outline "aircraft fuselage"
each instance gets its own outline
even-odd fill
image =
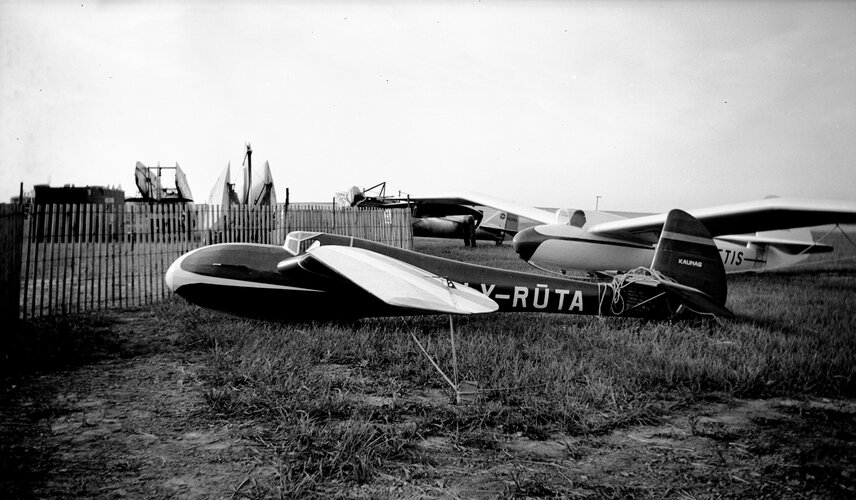
[[[165,277],[169,288],[189,301],[202,306],[242,316],[288,321],[297,320],[427,314],[422,311],[391,306],[362,291],[353,283],[313,260],[310,253],[291,254],[281,246],[233,243],[208,246],[187,253],[173,263]],[[678,307],[661,293],[655,297],[651,286],[646,284],[631,284],[623,289],[620,304],[613,302],[613,290],[608,284],[546,276],[474,265],[395,248],[367,241],[321,233],[317,238],[318,243],[361,247],[380,253],[477,290],[495,301],[501,312],[546,312],[597,315],[616,315],[658,317],[670,317]]]
[[[514,248],[521,258],[539,267],[569,271],[625,271],[631,269],[650,266],[656,249],[655,245],[602,237],[577,227],[556,224],[537,226],[521,231],[514,239]],[[747,244],[737,244],[714,238],[726,272],[733,273],[770,269],[794,264],[804,259],[808,255],[790,255],[765,245]]]

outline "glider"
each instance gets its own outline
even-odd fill
[[[182,255],[168,269],[164,280],[171,291],[197,305],[241,316],[283,321],[433,314],[479,314],[493,312],[536,312],[664,318],[697,314],[732,315],[725,305],[727,293],[723,264],[705,227],[685,212],[674,210],[668,214],[650,267],[615,276],[611,281],[598,282],[518,272],[453,261],[351,237],[312,232],[291,232],[283,246],[236,243],[205,246]]]
[[[563,209],[555,212],[522,205],[479,193],[468,194],[411,198],[419,202],[465,204],[488,206],[534,221],[537,225],[522,230],[514,236],[513,245],[520,257],[536,267],[563,271],[614,272],[641,267],[652,260],[668,214],[638,215],[629,216],[617,213]],[[765,270],[793,265],[813,254],[833,251],[832,247],[814,241],[807,227],[829,224],[856,224],[856,203],[840,201],[791,198],[768,198],[761,200],[716,206],[687,211],[705,226],[713,237],[727,273]]]

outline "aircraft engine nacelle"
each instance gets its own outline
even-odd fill
[[[476,226],[474,217],[470,215],[443,217],[425,217],[415,219],[412,225],[414,236],[421,237],[448,238],[462,238],[467,245],[475,245],[475,234]]]

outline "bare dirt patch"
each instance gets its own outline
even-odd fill
[[[431,438],[422,442],[421,447],[434,458],[435,465],[411,474],[432,478],[441,496],[472,498],[516,497],[675,498],[803,498],[846,497],[854,494],[854,474],[856,403],[837,401],[739,400],[700,406],[687,412],[667,417],[657,425],[629,427],[598,436],[573,436],[557,434],[543,440],[532,440],[517,434],[504,436],[499,445],[483,447],[471,436],[459,439]]]
[[[369,481],[328,484],[324,493],[348,497],[465,498],[527,497],[660,498],[786,498],[856,496],[856,401],[811,399],[725,400],[685,407],[651,425],[635,425],[600,433],[528,437],[520,432],[489,428],[420,435],[414,446],[422,459],[413,463],[384,464]],[[43,372],[24,378],[4,380],[0,410],[1,493],[4,498],[70,498],[229,498],[254,497],[277,490],[256,487],[301,479],[285,476],[276,454],[284,452],[261,439],[255,422],[224,418],[211,409],[204,377],[208,351],[175,343],[144,310],[111,316],[103,328],[119,342],[116,351],[65,370]],[[393,425],[410,426],[424,416],[425,408],[443,408],[450,400],[441,391],[403,387],[395,396],[397,409],[418,409]],[[367,405],[382,407],[393,403],[387,396],[365,395]],[[329,370],[337,377],[364,376],[346,367],[334,366]]]
[[[4,447],[8,457],[5,469],[18,477],[4,478],[3,486],[16,496],[59,497],[150,497],[193,498],[229,496],[253,466],[252,454],[229,423],[211,417],[196,373],[204,354],[173,349],[168,341],[148,330],[144,314],[117,317],[110,330],[125,343],[119,354],[100,361],[60,372],[48,373],[4,388],[2,411]]]

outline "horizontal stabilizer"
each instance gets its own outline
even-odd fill
[[[735,317],[733,313],[708,295],[693,288],[684,286],[678,283],[664,281],[659,283],[672,293],[680,298],[683,304],[691,310],[697,313],[706,313],[713,314],[717,316],[730,318]]]
[[[487,313],[498,310],[498,304],[488,297],[464,285],[451,281],[390,257],[361,248],[332,245],[315,247],[307,252],[312,258],[331,269],[382,301],[393,306],[440,313],[465,314]]]

